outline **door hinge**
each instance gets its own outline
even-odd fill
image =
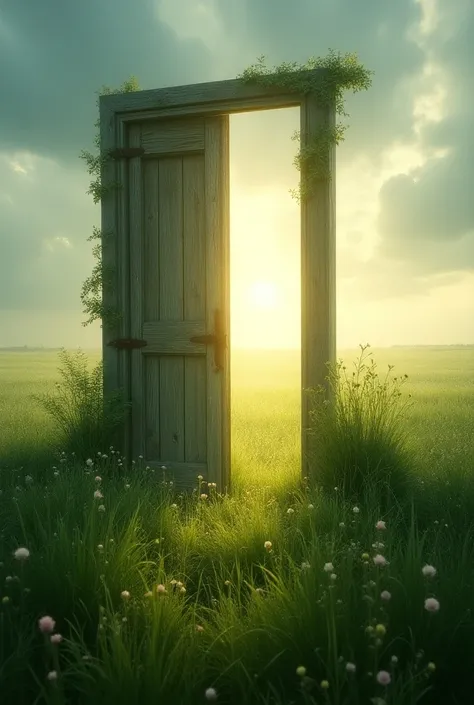
[[[124,349],[128,350],[141,348],[147,346],[147,341],[145,340],[130,338],[123,338],[121,339],[116,339],[106,344],[109,346],[114,347],[118,349]]]
[[[214,333],[210,333],[202,335],[192,336],[190,339],[191,342],[204,345],[212,345],[214,348],[214,356],[215,370],[220,371],[224,369],[225,351],[227,347],[227,337],[224,331],[224,322],[222,313],[220,310],[216,310],[214,316]]]
[[[115,148],[109,152],[109,156],[114,159],[118,159],[125,158],[125,159],[138,157],[143,156],[145,152],[144,148],[140,147],[122,147],[120,148]]]

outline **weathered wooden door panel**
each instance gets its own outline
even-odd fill
[[[229,487],[230,473],[229,375],[228,176],[228,116],[132,124],[129,129],[128,140],[130,147],[143,147],[145,155],[130,160],[128,180],[130,257],[130,336],[146,341],[146,346],[131,351],[131,444],[133,457],[141,455],[149,466],[166,467],[176,484],[188,487],[196,484],[196,476],[201,473],[208,482],[216,482],[221,490]],[[216,310],[221,313],[227,339],[222,369],[215,371],[215,346],[192,340],[214,332]]]
[[[121,322],[103,319],[104,397],[122,388],[129,392],[134,403],[132,433],[126,426],[122,446],[129,456],[129,437],[133,442],[133,455],[143,454],[149,462],[173,466],[177,480],[193,479],[200,472],[225,487],[229,479],[229,356],[225,350],[220,373],[214,373],[214,350],[191,340],[213,332],[213,309],[222,309],[222,328],[229,334],[228,261],[228,114],[300,106],[301,148],[309,148],[321,130],[334,129],[336,115],[335,104],[322,105],[316,93],[297,93],[275,86],[243,85],[239,79],[186,86],[179,86],[100,97],[101,152],[105,158],[100,176],[107,191],[102,201],[102,259],[104,270],[115,269],[115,286],[103,287],[104,311],[122,313]],[[335,200],[335,145],[328,141],[324,151],[333,177],[315,182],[308,197],[301,200],[302,308],[302,476],[308,475],[310,452],[310,407],[306,389],[322,385],[331,398],[326,365],[336,361]],[[118,342],[128,337],[147,340],[145,348],[122,349]],[[163,257],[173,251],[176,261],[170,264],[171,274],[164,273]],[[177,232],[180,237],[161,239],[165,230]],[[183,313],[175,321],[171,315],[173,305]],[[322,77],[323,69],[314,69],[307,76]],[[124,190],[113,188],[117,181],[124,184]],[[171,395],[174,407],[165,408]],[[183,209],[176,208],[181,194]],[[206,314],[200,313],[204,297]],[[173,289],[178,298],[171,299]]]

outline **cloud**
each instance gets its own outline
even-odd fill
[[[376,71],[371,89],[362,95],[347,94],[347,107],[351,116],[347,142],[340,149],[341,159],[348,159],[357,153],[370,153],[375,160],[390,141],[410,137],[412,133],[411,101],[415,90],[413,80],[422,69],[423,52],[410,37],[411,28],[420,20],[421,12],[417,4],[408,0],[388,3],[377,0],[360,0],[356,3],[345,0],[302,0],[292,3],[285,0],[246,0],[245,11],[236,16],[234,3],[217,3],[227,33],[238,32],[242,40],[242,51],[251,48],[254,56],[266,54],[271,64],[294,60],[304,62],[310,55],[325,55],[330,47],[342,52],[357,52],[363,64],[368,68]]]
[[[193,39],[178,39],[175,33],[157,18],[155,4],[150,0],[142,0],[132,3],[125,0],[83,0],[73,3],[60,0],[29,1],[4,0],[2,7],[0,38],[0,94],[3,100],[0,115],[0,150],[22,149],[57,158],[75,160],[79,151],[92,143],[93,124],[97,116],[96,93],[104,84],[118,86],[131,74],[138,75],[142,86],[147,88],[198,81],[210,71],[211,54],[202,43]]]
[[[3,0],[0,12],[0,92],[2,103],[0,118],[0,295],[5,309],[27,311],[80,309],[79,287],[92,268],[91,245],[86,240],[100,213],[86,193],[89,179],[77,154],[92,145],[97,114],[96,93],[103,84],[117,86],[134,73],[144,89],[235,77],[261,54],[267,55],[269,65],[326,54],[329,47],[342,52],[356,51],[364,65],[376,71],[370,91],[346,97],[351,122],[346,141],[338,149],[338,184],[344,183],[342,198],[338,190],[339,274],[355,298],[383,299],[424,294],[441,283],[454,282],[474,267],[474,213],[469,188],[474,176],[470,155],[474,153],[472,130],[474,107],[470,94],[474,73],[472,58],[474,10],[471,0],[441,4],[440,0],[317,0],[135,0],[84,0],[78,3]],[[289,139],[298,122],[294,112],[287,111],[269,128],[264,116],[241,116],[233,131],[233,165],[238,183],[252,194],[270,193],[273,185],[295,186],[297,175],[291,161],[298,146]],[[281,152],[282,166],[270,172],[266,165],[269,149]],[[291,206],[281,228],[290,231]]]
[[[0,297],[4,310],[80,310],[80,287],[92,268],[91,244],[85,240],[99,221],[100,210],[86,193],[90,180],[78,157],[79,152],[92,146],[97,116],[96,93],[104,84],[118,87],[130,74],[136,74],[144,88],[199,81],[211,72],[211,54],[203,43],[193,38],[179,38],[170,27],[158,20],[155,3],[148,0],[132,3],[121,0],[83,0],[78,3],[49,0],[39,3],[4,0],[0,12],[0,93],[2,100],[0,119]]]
[[[392,249],[399,246],[402,250],[412,242],[426,246],[434,246],[441,241],[448,239],[453,243],[467,234],[474,226],[474,202],[468,177],[473,170],[467,154],[460,154],[453,150],[449,156],[435,161],[420,170],[417,180],[407,175],[400,175],[391,179],[385,183],[380,192],[381,212],[378,223],[379,229],[383,233],[385,246]]]
[[[410,257],[404,256],[396,259],[378,255],[366,261],[359,261],[345,252],[338,263],[337,270],[346,298],[372,301],[391,299],[405,300],[412,297],[426,296],[442,287],[454,285],[463,280],[469,273],[474,274],[474,232],[461,240],[456,251],[447,241],[440,245],[435,256],[428,250],[419,245],[415,254],[411,249]]]
[[[0,298],[3,308],[10,310],[51,310],[78,309],[80,305],[80,289],[82,282],[92,265],[91,246],[85,239],[90,235],[98,214],[98,208],[85,193],[89,178],[79,169],[68,168],[50,159],[23,152],[0,155],[0,184],[4,184],[5,191],[0,191],[0,250],[2,254],[0,269]]]
[[[457,272],[474,271],[474,200],[472,196],[472,184],[474,180],[474,137],[472,129],[474,118],[474,104],[470,97],[471,88],[474,83],[474,63],[472,59],[472,47],[474,39],[474,6],[465,4],[463,11],[449,13],[445,8],[433,30],[422,42],[429,63],[434,66],[433,73],[438,76],[438,87],[445,96],[441,116],[434,120],[427,120],[420,126],[419,141],[421,149],[432,156],[410,174],[397,175],[387,181],[380,190],[380,211],[377,223],[377,229],[380,239],[374,254],[406,265],[415,264],[413,275],[426,273]],[[433,156],[437,149],[441,156]]]
[[[419,4],[410,0],[389,3],[378,0],[360,0],[356,3],[345,0],[299,0],[295,3],[284,0],[239,0],[223,2],[216,0],[163,0],[158,4],[160,16],[181,36],[199,38],[211,48],[221,68],[220,79],[235,76],[262,54],[266,55],[268,65],[275,65],[285,61],[305,62],[310,56],[326,55],[329,48],[344,52],[357,52],[364,66],[376,71],[371,90],[362,94],[346,94],[350,125],[346,142],[339,147],[339,160],[347,161],[360,154],[369,155],[376,162],[380,161],[382,151],[389,143],[413,138],[413,104],[418,88],[418,80],[423,70],[424,54],[411,35],[423,16]],[[245,139],[239,142],[240,164],[251,158],[253,165],[250,183],[257,187],[263,173],[255,147],[266,133],[265,124],[252,126]],[[294,129],[294,118],[282,119],[280,129],[272,135],[279,149],[284,148]],[[288,162],[288,173],[292,172],[292,158]],[[215,33],[210,35],[209,26],[215,27]],[[290,142],[292,154],[297,146]],[[206,26],[203,16],[211,18]]]

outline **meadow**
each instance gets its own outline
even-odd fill
[[[415,705],[468,705],[474,688],[474,433],[474,348],[470,347],[371,349],[380,378],[366,365],[356,383],[351,375],[361,351],[340,351],[349,379],[339,390],[344,402],[334,414],[321,404],[315,422],[320,446],[311,478],[300,478],[299,352],[234,351],[232,366],[232,496],[221,497],[197,477],[193,496],[179,496],[137,458],[131,463],[122,459],[119,448],[94,448],[83,458],[58,435],[56,423],[32,397],[56,389],[59,356],[53,352],[0,352],[0,702],[10,704],[132,705],[142,703],[294,705]],[[388,364],[402,386],[385,383]],[[87,354],[91,370],[101,356],[96,350]]]

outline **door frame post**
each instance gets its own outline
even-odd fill
[[[308,432],[311,420],[310,400],[306,390],[322,386],[328,398],[331,392],[327,378],[327,363],[336,363],[336,246],[335,223],[335,144],[327,142],[325,156],[330,167],[330,176],[314,183],[311,194],[301,200],[301,435],[302,475],[307,477],[311,454],[311,436]],[[127,142],[128,126],[132,123],[163,118],[208,116],[292,107],[300,107],[301,148],[308,147],[321,128],[335,127],[335,106],[320,105],[313,93],[299,94],[282,88],[243,84],[239,79],[110,95],[100,96],[101,154],[105,157],[111,150],[131,147]],[[111,325],[103,323],[104,399],[120,388],[124,389],[126,397],[130,399],[130,354],[109,346],[115,338],[130,337],[130,313],[128,309],[130,283],[128,274],[127,199],[120,197],[120,190],[113,187],[117,182],[126,184],[127,170],[124,158],[105,161],[102,170],[102,184],[106,189],[102,204],[102,261],[105,268],[114,268],[113,285],[103,290],[103,304],[106,309],[120,310],[123,315],[121,322]],[[128,422],[121,437],[125,442],[127,458],[130,448],[130,426]],[[307,73],[315,76],[324,73],[325,69],[315,69]],[[113,237],[105,237],[106,232],[113,232]]]

